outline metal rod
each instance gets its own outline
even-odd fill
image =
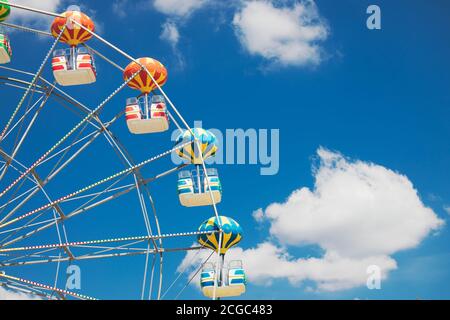
[[[0,266],[5,267],[12,267],[30,265],[51,263],[73,261],[93,260],[98,259],[104,259],[116,257],[122,257],[133,256],[144,255],[148,253],[148,249],[144,249],[141,251],[125,252],[117,253],[105,254],[89,256],[78,256],[74,258],[66,257],[58,257],[39,260],[33,260],[21,261],[9,263],[0,263]],[[201,246],[194,247],[176,248],[171,248],[159,249],[166,253],[177,252],[182,252],[200,250],[205,248]],[[160,254],[155,250],[151,250],[150,254]]]
[[[48,11],[34,8],[9,2],[6,4],[12,7],[28,11],[42,14],[55,17],[59,17],[66,18],[63,15]]]
[[[198,188],[198,193],[200,194],[202,193],[202,189],[200,173],[200,166],[198,165],[196,165],[197,182]]]
[[[34,33],[41,35],[43,35],[53,37],[53,35],[49,32],[39,30],[23,26],[13,24],[4,22],[0,22],[0,25],[3,25],[9,28],[11,28],[27,32]]]
[[[82,295],[72,292],[65,290],[60,289],[58,288],[45,285],[32,281],[31,281],[16,277],[5,274],[0,273],[0,277],[3,278],[20,282],[30,285],[34,286],[47,290],[58,292],[63,294],[72,296],[72,297],[84,300],[95,300],[97,299],[88,296]]]
[[[151,118],[149,116],[149,107],[148,94],[146,94],[144,95],[145,103],[144,101],[145,115],[146,119],[147,119]]]
[[[86,207],[81,208],[68,214],[64,220],[67,220],[76,216],[80,214],[88,211],[98,206],[113,200],[130,192],[136,188],[134,185],[129,188],[123,191],[117,193],[99,201]],[[11,240],[3,244],[2,247],[6,247],[12,244],[17,242],[28,238],[32,236],[53,226],[55,222],[51,222],[37,229],[31,231],[26,234]],[[153,177],[146,180],[140,182],[140,184],[144,184],[144,185],[157,180],[172,173],[177,171],[187,166],[188,165],[181,165],[181,166],[174,168]],[[62,220],[58,220],[58,223],[62,222]]]
[[[15,147],[11,155],[11,158],[14,159],[26,138],[27,137],[30,130],[33,126],[35,122],[41,111],[47,102],[51,94],[52,88],[51,91],[45,94],[45,98],[42,101],[36,112],[33,116],[21,138],[17,145]],[[7,163],[5,168],[1,175],[0,176],[0,181],[3,178],[10,164],[11,163]]]
[[[0,141],[1,143],[4,137],[4,136],[15,117],[18,112],[20,109],[26,98],[42,73],[45,66],[47,62],[55,48],[57,44],[61,38],[67,26],[65,25],[62,29],[58,36],[56,38],[47,54],[41,64],[38,70],[34,76],[27,90],[22,97],[20,101],[7,123],[0,136]]]
[[[141,70],[141,68],[138,72],[129,79],[123,83],[111,94],[84,118],[53,146],[47,151],[37,160],[20,176],[12,183],[6,188],[0,192],[0,198],[2,197],[35,168],[44,160],[77,130],[85,123],[97,114],[106,104],[110,102],[112,98],[126,86]]]

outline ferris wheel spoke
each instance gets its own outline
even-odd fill
[[[47,208],[36,217],[24,224],[23,229],[17,228],[17,231],[12,234],[8,235],[5,239],[0,242],[0,245],[6,246],[14,242],[28,238],[32,236],[53,226],[56,226],[61,223],[75,216],[73,212],[79,212],[79,213],[87,211],[88,205],[92,200],[92,199],[83,205],[74,210],[74,211],[68,215],[62,215],[58,218],[53,219],[49,221],[52,221],[43,226],[33,230],[20,237],[13,240],[9,242],[5,243],[5,241],[12,237],[15,234],[27,227],[31,223],[40,217],[44,215],[46,211],[49,211],[52,207]],[[115,186],[121,180],[118,180],[111,185],[105,190],[97,194],[93,194],[93,199],[108,191],[107,189]],[[52,203],[51,199],[48,203]]]
[[[76,125],[65,135],[54,145],[47,151],[38,159],[20,176],[12,183],[2,191],[0,193],[0,198],[2,197],[26,176],[44,160],[84,124],[87,122],[99,112],[100,112],[105,105],[110,102],[112,98],[124,88],[142,69],[141,69],[129,79],[124,82],[93,110],[82,120]]]
[[[167,156],[173,152],[183,147],[189,143],[187,143],[176,147],[170,150],[148,159],[138,164],[123,170],[103,179],[60,198],[48,204],[42,206],[27,213],[16,218],[12,219],[8,221],[4,218],[0,221],[0,229],[17,222],[51,207],[75,196],[77,196],[98,186],[115,179],[119,177],[132,172],[135,170],[145,166],[152,162]]]
[[[137,194],[141,209],[142,213],[148,236],[152,236],[153,233],[147,210],[146,202],[141,189],[142,185],[138,183],[144,179],[140,172],[140,168],[136,167],[132,172],[134,177],[134,181],[136,188]],[[135,167],[135,164],[128,152],[120,142],[109,129],[105,129],[105,138],[109,141],[111,145],[117,152],[122,159],[129,168]],[[158,246],[155,241],[152,240],[153,246],[156,250]],[[152,209],[156,217],[156,211],[152,202]],[[158,223],[157,219],[156,221],[157,225]],[[159,225],[158,228],[159,231]]]
[[[72,248],[83,251],[83,253],[78,255],[74,255],[70,257],[66,255],[56,254],[51,255],[46,253],[62,249],[55,248],[44,250],[36,253],[16,254],[10,254],[8,259],[3,260],[0,264],[3,267],[7,267],[21,265],[25,263],[31,264],[34,263],[52,263],[56,262],[82,260],[87,259],[87,257],[97,256],[104,252],[117,251],[116,254],[122,251],[127,252],[140,252],[146,249],[145,248],[139,247],[128,247],[130,246],[144,241],[142,240],[135,243],[114,247],[110,246],[90,245],[80,245],[72,246]]]
[[[52,160],[60,155],[64,153],[75,146],[79,145],[80,144],[90,138],[100,133],[97,131],[93,131],[79,139],[70,145],[63,148],[49,157],[40,164],[42,165]],[[86,146],[82,149],[84,150],[87,146]],[[91,144],[94,141],[90,141]],[[95,140],[95,138],[92,139]]]
[[[53,174],[48,178],[47,178],[43,181],[46,183],[50,180],[59,172],[71,161],[83,150],[99,136],[101,132],[101,129],[99,129],[97,134],[94,132],[95,135],[93,139],[91,139],[90,143],[85,144],[82,148],[67,161],[63,165],[58,168],[58,171]],[[12,215],[15,212],[36,194],[39,190],[35,189],[33,193],[24,201],[12,211]],[[104,125],[102,123],[102,126],[103,130],[104,130],[111,125],[120,117],[123,112],[121,112],[114,118],[109,122]],[[73,146],[73,144],[63,150],[65,151],[69,149]],[[75,104],[79,105],[79,103],[75,101],[74,105]],[[71,99],[70,97],[65,97],[66,100],[68,98]],[[98,117],[96,117],[98,122],[99,121]],[[49,160],[49,158],[46,159]],[[9,201],[8,204],[10,203]]]
[[[40,217],[40,216],[44,214],[43,212],[41,215],[39,215],[19,228],[14,229],[13,228],[12,233],[6,232],[7,236],[0,241],[0,245],[4,243],[6,240],[10,238],[16,234],[20,231],[26,229],[30,224],[34,225],[38,225],[32,223]],[[38,175],[34,172],[33,171],[33,175],[34,181],[39,188],[45,196],[50,203],[51,199],[45,191],[43,187],[40,179]],[[60,215],[64,216],[61,209],[57,207],[53,211],[59,210]],[[60,227],[56,226],[58,234],[59,239],[61,239],[60,235],[59,228]],[[21,163],[15,160],[20,166],[24,167]],[[67,239],[64,228],[64,230],[64,234]],[[27,179],[31,179],[28,176]],[[2,208],[3,212],[4,208]],[[23,200],[22,203],[24,202]]]
[[[35,112],[28,124],[26,129],[22,135],[21,130],[23,125],[25,121],[25,117],[21,117],[17,124],[21,124],[16,136],[16,141],[10,157],[14,159],[21,146],[28,135],[30,130],[33,126],[35,122],[41,111],[46,104],[50,96],[52,91],[53,91],[54,85],[48,91],[44,93],[40,96],[38,100],[40,103],[39,107],[37,107]],[[33,99],[36,92],[32,89],[28,104],[26,108],[24,116],[25,116],[35,108],[36,103],[32,105]],[[4,171],[0,177],[1,181],[5,173]],[[6,169],[9,167],[7,165]]]
[[[197,275],[202,269],[205,264],[209,261],[214,254],[214,251],[212,251],[210,255],[205,259],[199,267],[200,268],[197,268],[195,272],[189,279],[183,288],[179,291],[174,300],[177,300],[179,297],[190,284]]]
[[[13,203],[19,200],[31,192],[39,188],[36,186],[33,187],[29,188],[28,190],[15,197],[11,199],[7,202],[0,206],[0,213],[3,212],[3,209],[12,203]]]
[[[152,300],[152,296],[154,284],[155,271],[156,267],[157,255],[153,255],[152,260],[151,273],[149,287],[148,296],[148,300]]]
[[[25,294],[27,296],[39,298],[44,298],[50,300],[55,299],[50,294],[40,289],[20,282],[14,281],[10,279],[3,279],[3,281],[0,281],[0,287],[4,287],[13,291]]]
[[[64,156],[64,153],[69,151],[72,148],[82,142],[88,138],[91,138],[86,142],[77,150],[62,164],[54,168],[50,174],[46,178],[41,181],[41,185],[38,185],[25,199],[9,212],[7,216],[2,219],[5,220],[12,216],[14,214],[24,205],[36,195],[39,190],[49,182],[53,179],[85,150],[102,134],[102,129],[98,129],[98,130],[91,133],[73,143],[47,159],[41,163],[41,165],[57,156],[61,154]],[[109,122],[105,124],[106,128],[112,125],[120,116],[119,114]],[[0,154],[3,154],[1,148],[0,150]],[[25,166],[21,164],[22,167],[26,169]],[[62,158],[60,158],[58,162],[59,163]],[[32,171],[35,172],[35,170]]]
[[[134,175],[133,176],[135,185],[140,206],[148,236],[152,236],[153,232],[152,233],[152,228],[149,220],[148,213],[146,205],[145,200],[142,194],[141,186],[138,182],[143,179],[142,175],[140,173],[140,168],[136,168],[130,172]],[[105,130],[105,137],[112,147],[114,148],[125,165],[131,168],[135,166],[135,164],[129,156],[126,151],[127,150],[122,150],[121,146],[119,145],[118,140],[109,130]],[[152,242],[154,249],[157,249],[157,244],[153,239]]]
[[[41,64],[31,82],[28,88],[22,97],[17,106],[13,112],[1,134],[0,135],[0,144],[3,140],[4,136],[15,117],[21,108],[27,97],[35,85],[40,75],[42,74],[43,70],[55,48],[62,36],[67,27],[68,26],[64,26],[63,28],[56,38],[47,54]]]
[[[68,242],[68,238],[67,235],[66,230],[62,224],[62,232],[64,239],[64,241],[62,238],[61,231],[57,222],[60,219],[64,220],[65,216],[65,215],[60,205],[55,205],[53,209],[54,209],[53,212],[56,230],[58,236],[59,242],[60,243],[64,242]],[[53,201],[43,187],[43,185],[42,180],[41,180],[36,172],[33,172],[33,176],[39,185],[42,192],[45,196],[48,202],[50,203]],[[63,247],[64,252],[70,257],[73,257],[73,255],[69,248],[65,247]],[[58,273],[56,273],[56,277],[55,282],[57,281]],[[59,218],[57,218],[57,214],[58,216]],[[58,267],[59,269],[59,264]]]
[[[141,300],[144,300],[146,290],[147,282],[148,269],[150,253],[150,242],[147,242],[147,253],[145,257],[144,271],[142,283],[141,292]]]
[[[28,109],[14,124],[13,123],[10,129],[5,133],[4,138],[5,139],[9,136],[30,113],[36,108],[37,108],[38,104],[44,99],[44,95],[43,95],[29,108]]]
[[[105,189],[97,193],[91,195],[90,199],[79,206],[70,213],[69,216],[73,216],[73,212],[79,212],[79,211],[89,207],[95,200],[108,193],[112,191],[110,190],[116,189],[120,190],[126,188],[126,186],[122,187],[116,187],[117,183],[118,184],[128,176],[126,175],[125,175],[121,177],[116,181],[115,181],[111,184]],[[68,199],[70,200],[68,201],[73,200],[74,199]],[[67,201],[63,201],[66,202],[68,202]]]
[[[89,194],[83,195],[77,196],[79,197],[74,197],[65,201],[65,203],[71,202],[79,200],[87,199],[88,198],[92,198],[106,194],[110,194],[117,191],[128,189],[135,186],[133,185],[135,184],[129,184],[125,185],[112,188],[108,190],[105,190],[107,189],[101,191]],[[87,205],[83,206],[81,207],[87,207]],[[80,207],[78,210],[81,209]]]
[[[16,231],[20,231],[24,230],[28,228],[34,228],[40,225],[46,224],[50,222],[54,222],[54,221],[53,217],[52,219],[45,220],[33,223],[11,229],[1,231],[0,234],[1,235],[8,234]],[[4,241],[2,240],[0,243],[1,243]]]
[[[123,73],[124,69],[125,68],[123,68],[113,61],[105,56],[105,55],[101,53],[97,50],[83,43],[82,46],[86,47],[88,49],[103,60],[111,65]]]
[[[27,167],[24,165],[16,159],[13,158],[7,153],[2,149],[0,147],[0,157],[2,157],[5,161],[3,162],[7,163],[8,162],[17,164],[18,166],[22,168],[23,169],[20,169],[10,164],[11,167],[20,174],[23,174],[24,172],[23,170]],[[33,181],[33,179],[27,176],[26,179],[29,181]]]
[[[59,167],[61,163],[65,158],[67,155],[75,145],[75,144],[80,138],[89,125],[87,122],[79,131],[76,136],[72,139],[72,141],[65,150],[64,152],[61,152],[59,157],[55,164],[54,164],[52,169],[49,171],[48,176],[51,176]],[[82,150],[75,154],[77,155],[73,158],[74,160],[76,156],[80,154]],[[36,169],[32,170],[35,171]],[[42,162],[41,165],[43,164]]]
[[[44,211],[35,216],[20,227],[11,230],[14,230],[0,241],[0,246],[5,246],[9,244],[14,241],[14,242],[22,240],[24,240],[35,234],[39,232],[47,229],[52,226],[55,226],[55,223],[60,220],[51,219],[49,223],[44,225],[43,227],[40,227],[31,231],[24,235],[20,236],[17,237],[12,240],[9,241],[7,240],[19,234],[22,230],[26,230],[29,226],[34,224],[36,225],[39,223],[34,221],[36,221],[44,215],[45,215],[46,211]],[[50,209],[47,210],[50,211]]]
[[[32,28],[27,27],[13,24],[12,23],[0,22],[0,25],[2,25],[6,27],[23,31],[40,35],[44,35],[46,36],[53,37],[51,33],[44,31],[39,30]]]
[[[183,238],[193,237],[201,235],[209,235],[219,232],[217,231],[195,231],[193,232],[173,233],[165,234],[158,236],[140,236],[124,237],[107,239],[95,240],[82,241],[63,243],[43,245],[30,246],[14,247],[5,248],[5,247],[0,248],[0,253],[7,253],[25,251],[29,251],[47,249],[60,249],[64,247],[76,247],[110,243],[131,242],[139,241],[139,242],[152,240],[156,240],[161,238],[165,239],[174,238],[178,238],[185,237]]]
[[[0,82],[1,83],[6,86],[18,89],[26,90],[27,88],[23,86],[4,82]],[[40,94],[44,94],[46,92],[37,89],[33,89],[32,92]],[[7,135],[6,133],[5,138]],[[0,79],[2,78],[1,76]]]
[[[30,86],[31,82],[19,78],[2,75],[0,77],[0,83],[4,85],[8,85],[13,87],[15,88],[19,88],[25,90]],[[0,69],[16,73],[18,73],[21,75],[34,76],[34,74],[30,72],[28,72],[21,70],[4,66],[5,65],[0,65]],[[40,84],[35,84],[34,88],[30,90],[41,94],[45,93],[47,91],[46,87]],[[39,77],[39,80],[42,81],[43,77]],[[50,82],[47,83],[50,84]]]
[[[174,280],[168,287],[165,291],[163,295],[162,293],[161,299],[163,299],[178,281],[182,276],[188,269],[196,259],[201,251],[202,250],[198,250],[196,253],[190,260],[183,269],[182,271],[178,272],[178,275]],[[211,253],[211,254],[212,255],[214,252]],[[207,261],[206,259],[205,264]]]
[[[9,196],[9,198],[4,205],[3,204],[0,210],[0,214],[1,214],[5,211],[7,206],[21,198],[27,194],[31,193],[34,191],[33,189],[39,190],[39,187],[37,183],[32,178],[28,177],[27,176],[26,180],[21,181],[19,185],[14,192],[14,193]],[[20,194],[19,191],[21,190],[22,186],[24,186],[26,181],[30,181],[35,186],[31,188]],[[19,166],[23,166],[21,163],[14,159],[11,159],[4,151],[0,149],[0,156],[1,156],[5,159],[7,159],[18,164]],[[10,166],[12,168],[20,174],[22,173],[22,171],[13,165],[11,163]]]
[[[77,115],[87,115],[93,111],[82,103],[77,100],[73,97],[60,88],[55,86],[43,77],[39,75],[38,79],[42,82],[42,86],[36,84],[35,86],[45,93],[48,93],[50,87],[53,89],[52,96],[55,97],[60,104],[65,107],[72,111],[74,111],[66,106],[68,105],[63,104],[62,101],[66,102],[76,108],[82,113]],[[31,85],[31,82],[9,77],[1,76],[0,77],[5,83],[13,82],[21,84],[27,87]],[[34,77],[36,74],[29,72],[25,71],[0,65],[0,69],[2,69],[23,75]],[[97,129],[100,127],[90,120],[89,119],[89,124],[93,126]],[[94,121],[98,121],[98,119],[93,119]]]
[[[92,246],[91,248],[97,249],[101,249],[100,250],[90,253],[82,255],[77,256],[76,258],[79,259],[85,259],[97,256],[104,256],[106,253],[114,251],[116,252],[110,254],[119,254],[123,253],[121,251],[129,252],[134,253],[132,252],[141,254],[142,252],[146,252],[143,254],[147,254],[151,251],[153,253],[158,253],[159,250],[157,248],[151,249],[140,248],[136,249],[130,247],[141,243],[146,241],[141,239],[142,240],[137,240],[130,243],[123,244],[119,246],[109,247],[104,247]]]
[[[159,246],[162,250],[163,248],[163,239],[160,226],[159,221],[154,202],[149,190],[148,184],[143,184],[143,187],[146,193],[152,208],[153,213],[159,239]],[[161,298],[163,282],[163,253],[164,252],[160,251],[159,258],[159,275],[158,284],[157,299],[160,300]],[[150,288],[154,287],[153,286],[154,269],[154,265],[153,264],[151,276],[152,277],[150,285]],[[151,298],[151,291],[153,289],[149,289],[149,298]],[[156,243],[155,242],[155,247],[157,247]]]
[[[135,184],[129,186],[129,188],[125,189],[98,201],[90,205],[71,212],[66,216],[65,221],[66,221],[81,214],[93,209],[110,201],[115,200],[124,195],[130,192],[135,189]],[[44,225],[32,230],[24,235],[16,238],[8,242],[2,243],[2,246],[5,247],[23,240],[33,236],[51,227],[56,223],[60,223],[63,221],[61,220],[56,221],[51,221]],[[155,181],[173,173],[182,169],[188,166],[185,164],[166,171],[151,178],[147,179],[140,183],[145,185]],[[20,228],[15,228],[13,230],[22,229]],[[0,234],[2,233],[0,230]]]
[[[132,243],[124,244],[120,246],[83,245],[73,245],[72,248],[85,251],[81,254],[76,255],[62,255],[61,252],[57,255],[45,254],[58,250],[62,250],[63,246],[51,248],[34,253],[18,254],[11,254],[9,259],[3,260],[0,265],[0,266],[7,267],[15,264],[20,266],[24,261],[30,263],[37,261],[38,263],[43,261],[49,263],[67,261],[83,260],[93,256],[98,256],[105,253],[114,251],[115,253],[128,252],[140,252],[146,249],[145,248],[139,247],[130,247],[143,242],[146,240],[139,240]]]
[[[49,157],[41,163],[41,165],[45,163],[62,154],[63,154],[57,163],[60,163],[65,154],[72,148],[77,145],[86,140],[90,139],[82,145],[72,156],[61,165],[56,165],[48,175],[44,182],[48,182],[52,179],[77,157],[97,139],[103,132],[105,130],[112,125],[121,117],[122,113],[118,113],[114,118],[102,125],[102,127],[88,134],[82,138],[78,139],[68,146],[64,148],[58,152]]]
[[[37,189],[38,189],[38,186],[36,185],[32,187],[23,192],[18,195],[15,195],[18,193],[18,189],[17,192],[15,194],[11,195],[10,199],[2,205],[0,207],[0,214],[4,212],[5,208],[11,204],[18,201],[19,200]],[[11,165],[12,168],[16,169],[15,167]],[[32,179],[29,180],[32,181]]]
[[[31,172],[33,177],[28,177],[25,179],[32,181],[36,186],[26,191],[14,199],[15,194],[12,195],[10,200],[4,204],[1,208],[0,213],[2,213],[9,204],[22,197],[28,193],[28,197],[21,202],[22,205],[26,203],[31,197],[39,191],[42,191],[46,197],[50,200],[44,189],[44,184],[37,174],[35,170]],[[13,158],[12,158],[1,150],[0,149],[0,153],[6,158],[10,159],[11,163],[13,162],[17,163],[20,167],[26,168],[25,166]],[[8,218],[15,212],[13,208],[13,212],[9,212],[4,219]],[[21,174],[22,172],[13,166],[12,166],[15,170]],[[15,192],[16,194],[20,189],[20,185]],[[58,209],[60,212],[62,210]],[[20,183],[23,184],[23,182]]]
[[[51,286],[46,285],[36,282],[20,278],[5,274],[6,273],[0,273],[0,278],[2,278],[22,283],[35,287],[46,290],[52,292],[56,292],[63,295],[71,296],[71,297],[83,300],[96,300],[96,299],[88,296],[61,289]]]
[[[114,118],[109,122],[102,126],[103,128],[104,129],[105,129],[111,125],[113,123],[120,117],[123,112],[121,112]],[[54,156],[48,158],[44,161],[40,164],[42,164],[47,161],[54,157],[56,155],[52,155]],[[72,159],[80,153],[87,145],[78,152],[78,153],[71,158]],[[70,146],[64,149],[64,151],[65,151],[72,147],[74,145],[70,145]],[[66,162],[65,165],[61,166],[60,170],[68,164],[68,162]],[[93,140],[99,136],[99,135],[100,134],[96,135],[94,139],[91,140],[91,144]],[[47,92],[47,96],[51,94],[51,92]],[[76,101],[75,104],[79,105],[78,101],[77,103]],[[26,199],[28,200],[32,197],[30,197]],[[100,122],[100,120],[98,119],[96,120]],[[101,129],[99,129],[99,132],[101,132]],[[82,107],[85,109],[86,109],[86,107]],[[54,88],[56,87],[52,87],[52,89]],[[9,158],[8,161],[9,162],[10,162]],[[66,99],[68,98],[66,97],[65,97]],[[95,133],[96,132],[92,133],[95,134]],[[47,181],[47,179],[44,180]],[[35,194],[34,192],[33,195]]]
[[[148,187],[148,183],[139,184],[138,181],[143,181],[144,179],[141,174],[139,169],[134,171],[135,184],[139,200],[141,204],[141,208],[148,235],[151,236],[152,232],[144,197],[142,189],[144,190],[150,203],[154,218],[158,235],[160,236],[159,241],[159,248],[164,248],[163,247],[163,243],[161,235],[161,230],[154,202]],[[130,165],[134,163],[127,149],[121,144],[119,139],[116,138],[112,132],[108,132],[110,137],[115,143],[114,144],[120,152],[126,162]],[[162,274],[163,254],[161,250],[159,255],[160,261],[160,271],[158,291],[157,293],[158,301],[161,295],[162,285]],[[141,295],[141,299],[143,299],[145,292],[145,285],[148,268],[148,253],[146,256],[146,261],[144,269],[143,286]],[[154,270],[154,263],[152,267],[149,294],[149,298],[151,295],[153,286]],[[155,240],[152,240],[154,249],[158,248]]]
[[[91,254],[79,256],[75,256],[72,258],[65,256],[59,256],[52,258],[46,258],[39,260],[30,260],[18,261],[14,262],[2,263],[1,266],[5,268],[32,265],[37,265],[53,263],[78,261],[91,260],[106,259],[119,257],[123,257],[140,256],[148,254],[158,255],[160,254],[159,250],[143,248],[136,250],[138,248],[132,248],[132,250],[127,250],[125,247],[122,251],[110,253],[101,253]],[[164,248],[163,253],[182,252],[201,250],[205,248],[201,246],[191,247],[169,248]],[[110,252],[115,249],[110,248]],[[115,248],[116,250],[119,248]]]
[[[22,254],[9,254],[9,259],[7,259],[3,260],[0,264],[0,266],[5,266],[5,264],[28,258],[36,258],[43,259],[41,258],[50,259],[54,259],[60,257],[60,255],[51,255],[47,253],[55,251],[61,249],[57,248],[51,248],[49,249],[44,250],[37,252],[33,252]]]

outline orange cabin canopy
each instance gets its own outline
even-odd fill
[[[60,40],[62,42],[67,44],[71,46],[76,46],[87,41],[92,38],[92,34],[85,30],[75,23],[71,23],[67,20],[70,18],[77,22],[87,29],[93,32],[95,31],[95,24],[88,16],[81,12],[77,11],[66,11],[61,15],[65,17],[57,17],[53,22],[51,28],[51,33],[56,39],[66,24],[67,26]]]
[[[124,72],[124,80],[126,81],[130,79],[133,75],[139,72],[128,84],[128,86],[134,89],[140,90],[144,94],[148,94],[158,87],[145,70],[139,71],[142,67],[137,63],[132,61],[126,68]],[[141,58],[136,60],[143,65],[147,69],[154,79],[159,86],[163,86],[167,81],[168,73],[166,69],[162,63],[154,59],[150,58]]]

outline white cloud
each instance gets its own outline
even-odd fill
[[[210,1],[208,0],[154,0],[153,4],[155,9],[165,14],[170,16],[181,17],[187,17],[195,11],[201,8]]]
[[[286,202],[272,204],[265,211],[265,218],[271,222],[270,232],[282,243],[291,245],[318,244],[325,250],[335,252],[342,256],[357,257],[382,254],[389,255],[401,250],[412,248],[418,245],[428,233],[444,224],[430,208],[425,207],[408,178],[384,167],[360,161],[352,162],[344,158],[341,154],[319,148],[318,153],[321,162],[315,172],[315,186],[313,190],[302,188],[293,192]]]
[[[180,38],[179,26],[187,22],[193,12],[202,8],[211,1],[209,0],[153,0],[153,7],[158,11],[168,16],[167,21],[163,24],[162,31],[160,38],[170,44],[176,61],[176,68],[183,69],[185,65],[184,57],[178,47],[178,45]]]
[[[305,65],[318,65],[322,60],[322,50],[318,43],[328,37],[328,29],[319,14],[314,1],[310,0],[297,3],[292,6],[276,7],[272,1],[266,0],[242,0],[242,5],[239,11],[235,13],[233,21],[235,32],[243,47],[252,55],[258,55],[270,61],[284,65],[304,66]]]
[[[173,54],[175,59],[175,63],[174,67],[182,70],[185,66],[185,60],[183,55],[179,49],[178,44],[180,39],[180,35],[177,23],[169,19],[164,23],[162,27],[162,31],[160,35],[160,39],[167,42],[171,46]]]
[[[46,26],[50,27],[49,23],[54,19],[52,17],[37,13],[15,8],[11,8],[11,14],[10,18],[12,22],[27,23],[36,26],[42,27]],[[17,4],[43,10],[57,13],[62,8],[63,0],[48,0],[44,1],[40,0],[15,0],[14,3]]]
[[[165,41],[172,45],[174,47],[178,44],[180,37],[180,35],[176,24],[172,22],[167,21],[167,22],[163,24],[162,31],[160,38]]]
[[[271,286],[274,280],[287,279],[292,286],[299,286],[305,280],[315,281],[316,285],[315,290],[308,286],[308,290],[329,291],[335,291],[353,288],[365,284],[368,276],[366,271],[368,266],[375,265],[380,267],[382,279],[386,279],[388,272],[396,269],[397,265],[395,260],[388,256],[376,256],[359,259],[346,258],[327,253],[322,258],[315,258],[295,259],[289,254],[287,249],[267,241],[260,244],[255,248],[244,250],[240,248],[230,249],[227,253],[227,261],[236,260],[242,260],[249,282],[254,285]],[[189,270],[189,279],[193,276],[204,260],[210,255],[210,251],[205,251],[200,254],[191,251],[185,256],[177,271]],[[199,287],[199,274],[197,274],[192,283]],[[215,262],[216,254],[209,261]]]
[[[112,9],[116,16],[117,16],[120,18],[125,18],[127,15],[127,11],[126,9],[130,4],[129,0],[114,0],[112,4]]]
[[[382,278],[386,278],[389,272],[398,267],[391,254],[416,247],[431,232],[445,224],[431,209],[424,206],[412,184],[407,177],[381,166],[361,161],[350,161],[340,154],[320,148],[318,152],[319,162],[318,167],[314,169],[315,185],[313,189],[304,188],[294,191],[284,203],[275,203],[263,210],[255,211],[254,216],[258,222],[265,220],[270,223],[271,240],[261,243],[254,248],[244,250],[240,248],[230,249],[227,260],[242,259],[249,277],[249,281],[255,284],[270,285],[274,279],[286,279],[293,285],[298,285],[307,280],[314,281],[317,290],[332,291],[347,289],[364,285],[367,280],[367,268],[372,265],[380,266]],[[324,252],[321,257],[295,258],[289,254],[289,246],[301,247],[307,245],[318,245]],[[179,270],[187,267],[194,254],[189,253],[180,266]],[[203,257],[199,257],[191,266],[198,266]],[[275,244],[275,238],[280,244]]]
[[[445,206],[444,209],[450,216],[450,206]]]
[[[17,291],[15,291],[7,289],[0,287],[0,300],[41,300],[39,297],[30,295]]]
[[[254,219],[258,222],[262,222],[264,217],[264,212],[262,208],[258,208],[260,209],[255,210],[252,215]]]

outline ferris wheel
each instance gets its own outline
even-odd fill
[[[169,255],[191,251],[196,253],[209,252],[174,297],[179,298],[187,286],[196,278],[205,297],[215,299],[242,295],[246,289],[246,278],[242,261],[225,261],[226,251],[241,241],[243,232],[238,223],[231,218],[219,215],[218,205],[222,200],[222,184],[217,170],[206,166],[205,161],[217,153],[218,141],[210,131],[190,127],[180,111],[162,88],[168,79],[168,71],[162,63],[153,58],[134,58],[123,49],[114,45],[95,32],[95,23],[77,6],[70,6],[65,13],[59,14],[0,0],[0,160],[0,289],[43,299],[108,299],[111,289],[125,294],[113,298],[148,299],[164,299],[177,282],[185,279],[183,269],[176,274],[165,272]],[[198,230],[167,230],[160,222],[161,215],[168,214],[154,196],[152,186],[173,176],[173,192],[179,206],[189,208],[210,206],[212,218],[202,217]],[[35,71],[25,70],[14,56],[15,38],[21,32],[50,39],[51,44]],[[175,144],[160,150],[156,146],[145,149],[144,160],[134,161],[135,150],[115,131],[120,125],[125,126],[129,139],[149,139],[172,128],[181,132]],[[90,270],[114,269],[121,276],[111,280],[112,272],[106,272],[108,277],[91,277],[85,289],[67,287],[65,268],[82,264],[84,274]],[[16,10],[24,10],[53,19],[48,31],[15,24],[8,20]],[[107,66],[119,75],[115,88],[107,93],[98,83],[101,77],[114,77],[100,72]],[[101,93],[103,97],[92,107],[94,98],[87,96],[77,97],[79,87],[99,86],[89,92],[97,97]],[[166,160],[174,153],[185,160],[183,164],[175,166]],[[125,67],[109,58],[106,50],[128,61]],[[116,98],[125,92],[130,96],[119,105]],[[123,264],[116,261],[134,258]],[[101,54],[100,45],[106,48]]]

